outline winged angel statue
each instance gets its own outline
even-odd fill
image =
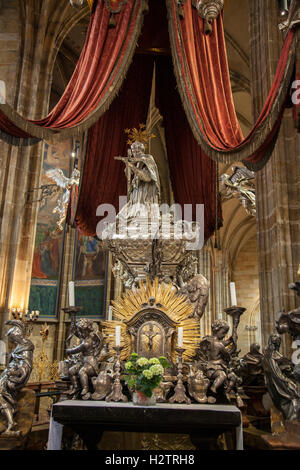
[[[235,198],[239,199],[246,211],[250,215],[255,216],[256,210],[255,188],[254,181],[254,172],[251,171],[244,167],[238,166],[233,166],[232,168],[233,172],[230,176],[225,173],[221,175],[221,180],[222,184],[221,195],[222,199],[225,200]]]
[[[47,170],[45,174],[48,178],[53,180],[63,191],[62,195],[57,201],[57,206],[54,208],[53,213],[59,213],[59,219],[57,223],[58,228],[61,232],[63,229],[63,224],[66,218],[67,211],[69,200],[71,187],[74,185],[79,186],[80,176],[80,171],[75,167],[70,178],[66,177],[61,168],[53,168],[53,169]]]

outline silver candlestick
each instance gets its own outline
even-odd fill
[[[242,314],[246,311],[246,308],[235,306],[234,306],[224,309],[225,313],[230,316],[232,317],[232,326],[233,324],[232,331],[232,337],[234,345],[234,350],[233,348],[232,352],[236,352],[237,350],[237,342],[238,338],[237,331],[240,321],[240,318]]]
[[[69,334],[66,340],[66,348],[67,350],[70,346],[70,342],[75,332],[76,324],[76,318],[81,311],[82,309],[82,307],[69,306],[69,307],[62,308],[63,311],[68,314],[71,322],[69,333]]]
[[[169,403],[185,403],[190,404],[191,400],[187,397],[184,384],[183,383],[183,379],[182,368],[183,370],[182,357],[185,350],[186,349],[179,347],[175,349],[178,354],[177,377],[177,383],[174,390],[175,392],[173,396],[169,399]]]
[[[114,346],[113,348],[116,352],[115,372],[114,377],[114,382],[112,386],[112,390],[110,394],[106,397],[106,401],[109,402],[111,401],[118,402],[122,401],[127,403],[128,399],[122,392],[122,385],[120,380],[121,370],[121,364],[120,357],[121,351],[123,348],[123,346]]]

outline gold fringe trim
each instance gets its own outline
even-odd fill
[[[178,89],[187,118],[195,138],[206,154],[216,162],[228,164],[238,161],[242,161],[249,168],[255,171],[260,170],[266,163],[272,152],[268,152],[265,157],[261,162],[253,163],[245,161],[248,157],[256,152],[262,144],[274,126],[284,103],[288,91],[294,68],[296,52],[298,46],[300,30],[296,31],[290,48],[288,61],[285,70],[284,77],[278,91],[271,110],[268,116],[262,124],[257,129],[248,143],[241,145],[238,149],[227,151],[218,150],[209,145],[206,138],[202,133],[196,120],[193,112],[190,107],[188,99],[185,92],[185,86],[181,71],[181,67],[176,47],[175,35],[177,34],[181,43],[180,31],[174,29],[174,19],[172,9],[172,4],[173,0],[166,0],[168,15],[169,34],[172,54],[173,65]],[[192,91],[191,80],[186,67],[186,76],[189,81],[189,87]],[[177,11],[176,16],[177,24],[185,20],[180,20]],[[275,144],[275,140],[272,149],[273,150]]]
[[[35,138],[29,138],[25,139],[21,138],[21,139],[10,135],[6,133],[0,129],[0,139],[10,145],[23,147],[26,146],[31,146],[41,141],[41,139]]]

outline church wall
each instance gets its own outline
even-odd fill
[[[242,350],[241,353],[243,355],[249,351],[250,344],[255,341],[260,343],[260,336],[259,291],[258,266],[257,243],[256,237],[253,237],[244,244],[240,250],[234,262],[232,272],[232,278],[236,285],[237,305],[246,308],[246,312],[242,315],[238,331],[238,348]],[[257,327],[257,330],[252,331],[248,328]]]
[[[19,1],[13,0],[10,2],[2,2],[0,10],[0,80],[5,81],[6,95],[6,103],[14,106],[18,85],[19,63],[20,55],[21,29],[19,7]],[[12,269],[8,255],[10,242],[10,229],[9,225],[11,222],[9,215],[5,209],[5,205],[9,205],[10,213],[14,208],[14,196],[17,190],[17,181],[10,177],[10,169],[16,171],[16,162],[14,158],[15,150],[10,146],[2,141],[0,143],[0,160],[1,164],[0,175],[0,263],[1,267],[0,278],[1,291],[0,292],[0,313],[2,310],[2,305],[7,301],[7,278],[4,273],[4,269]]]
[[[0,80],[4,81],[6,85],[6,102],[9,104],[13,104],[15,96],[16,86],[16,78],[18,74],[20,39],[20,25],[18,15],[18,0],[12,0],[9,2],[3,2],[0,11]]]
[[[46,115],[49,109],[49,101],[52,78],[53,67],[57,51],[64,37],[74,24],[87,14],[88,6],[80,10],[73,9],[68,2],[54,1],[49,2],[44,0],[20,2],[12,0],[8,2],[1,2],[0,15],[1,32],[0,37],[0,80],[7,80],[7,102],[25,117],[38,118]],[[1,142],[0,204],[0,260],[1,264],[0,281],[0,329],[4,336],[6,329],[2,327],[9,316],[9,309],[16,308],[27,309],[31,282],[32,264],[34,254],[39,205],[36,201],[40,195],[38,191],[32,191],[46,181],[41,178],[44,153],[43,144],[26,147],[13,147]],[[47,345],[52,360],[57,352],[57,340],[61,334],[60,320],[53,319],[49,329]],[[35,326],[32,337],[38,355],[40,349],[40,331],[43,319]],[[66,297],[66,293],[62,291],[62,302]],[[37,239],[41,236],[37,229]],[[66,285],[62,284],[65,291]]]
[[[273,331],[276,318],[283,306],[287,312],[295,307],[297,302],[295,294],[288,288],[289,283],[295,281],[300,258],[300,246],[299,223],[300,217],[299,194],[299,183],[300,137],[294,126],[291,110],[287,110],[283,117],[280,133],[273,153],[267,165],[256,174],[257,218],[258,248],[259,262],[259,273],[261,297],[261,315],[263,340],[266,345],[269,334]],[[250,15],[249,22],[251,41],[251,82],[253,117],[257,117],[271,87],[283,41],[283,33],[279,32],[278,27],[279,19],[278,2],[274,0],[249,0]],[[292,352],[287,346],[286,353]]]

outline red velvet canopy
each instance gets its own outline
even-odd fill
[[[207,157],[198,144],[188,124],[178,93],[170,55],[159,56],[148,53],[153,50],[167,51],[170,47],[167,32],[167,14],[164,6],[159,0],[152,2],[139,42],[139,46],[120,93],[109,109],[89,131],[86,155],[77,209],[75,213],[75,223],[84,234],[95,235],[97,223],[101,220],[96,215],[97,207],[101,204],[113,204],[118,212],[118,197],[127,193],[124,165],[112,157],[119,155],[126,155],[126,139],[124,128],[138,127],[139,123],[146,122],[154,63],[156,67],[156,104],[163,116],[172,185],[176,202],[182,205],[191,204],[195,210],[196,204],[204,204],[205,225],[204,234],[206,240],[214,233],[216,221],[216,163]],[[153,34],[153,23],[157,23]]]
[[[203,33],[204,22],[190,1],[184,2],[184,19],[179,13],[178,0],[166,0],[169,20],[169,33],[175,72],[182,101],[189,123],[198,142],[208,155],[218,161],[237,161],[244,160],[247,165],[257,169],[266,163],[265,150],[273,147],[294,70],[299,29],[291,29],[285,40],[273,84],[260,116],[248,137],[244,139],[236,115],[233,103],[224,36],[222,15],[213,23],[213,33],[208,36]],[[129,0],[125,2],[117,1],[121,6],[120,12],[115,15],[116,23],[115,28],[110,27],[110,13],[105,0],[95,0],[88,32],[84,47],[73,75],[60,101],[47,117],[34,121],[24,119],[7,105],[0,105],[0,135],[14,143],[21,140],[23,145],[28,139],[45,138],[49,140],[75,136],[91,127],[108,108],[121,86],[133,56],[141,29],[147,4],[146,0]],[[151,33],[155,35],[157,24],[161,21],[158,15],[152,23]],[[157,0],[152,0],[149,7],[151,11]],[[164,2],[160,1],[161,11],[165,8]]]
[[[96,214],[97,207],[101,204],[112,204],[118,213],[119,203],[119,196],[127,196],[127,181],[124,172],[124,164],[115,160],[113,156],[126,155],[126,136],[124,132],[126,128],[138,127],[138,123],[146,121],[151,88],[153,69],[153,61],[151,57],[136,56],[131,66],[120,93],[109,109],[88,132],[87,147],[81,184],[80,193],[75,219],[76,224],[84,234],[92,236],[96,235],[96,226],[100,219]]]
[[[130,65],[141,29],[145,10],[145,0],[127,0],[122,6],[121,12],[116,16],[116,26],[112,29],[109,22],[111,14],[108,9],[104,0],[99,0],[94,3],[93,9],[85,43],[78,62],[70,81],[61,99],[51,112],[45,118],[38,120],[25,120],[7,105],[0,105],[0,130],[3,138],[14,138],[13,142],[18,138],[44,138],[50,141],[54,138],[61,140],[71,136],[77,136],[92,126],[109,107],[118,92]]]
[[[245,165],[257,171],[264,165],[271,154],[280,125],[295,68],[296,49],[298,36],[294,30],[290,30],[285,40],[271,90],[263,108],[250,134],[244,139],[235,111],[232,95],[224,34],[222,14],[214,23],[212,35],[208,36],[204,33],[204,22],[190,2],[186,2],[184,6],[184,21],[180,17],[175,0],[166,0],[168,9],[170,38],[175,71],[179,90],[189,123],[198,142],[206,153],[217,161],[227,162],[244,160]]]

